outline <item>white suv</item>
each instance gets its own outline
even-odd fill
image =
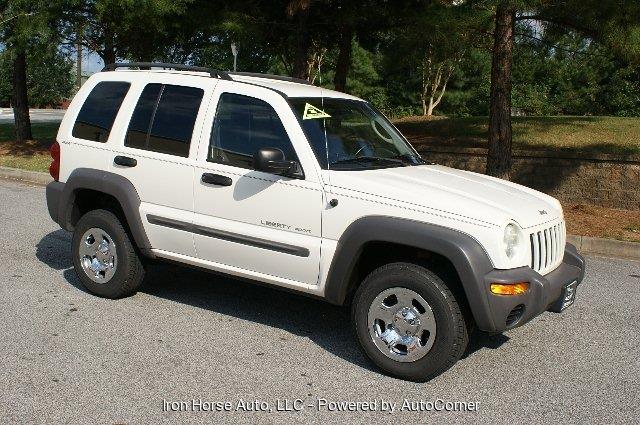
[[[518,326],[547,310],[559,312],[574,302],[576,287],[584,277],[584,259],[567,243],[562,209],[558,201],[546,195],[506,181],[425,162],[383,114],[361,99],[289,78],[259,74],[231,73],[180,65],[139,63],[110,65],[90,78],[76,95],[59,128],[50,171],[55,180],[46,188],[50,216],[72,235],[73,266],[85,287],[99,296],[117,298],[133,294],[142,282],[147,259],[165,259],[266,283],[322,298],[337,305],[351,305],[354,331],[366,355],[387,373],[407,379],[425,381],[447,369],[463,355],[472,328],[495,333]]]

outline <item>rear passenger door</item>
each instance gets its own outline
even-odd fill
[[[198,257],[230,272],[288,286],[317,285],[321,240],[321,213],[323,206],[323,193],[315,160],[304,135],[287,101],[275,91],[253,85],[219,81],[206,122],[194,178],[195,209],[194,222],[194,238]],[[267,147],[281,149],[287,159],[300,162],[304,178],[286,177],[255,170],[251,159],[258,149]]]
[[[189,229],[193,215],[193,169],[199,133],[202,129],[202,122],[212,89],[216,80],[211,78],[196,78],[175,73],[138,73],[142,77],[133,82],[131,91],[135,94],[129,97],[127,119],[121,120],[119,143],[114,148],[110,170],[129,179],[137,189],[141,202],[140,211],[147,235],[153,248],[182,255],[195,256],[193,237]]]

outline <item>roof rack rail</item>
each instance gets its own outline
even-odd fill
[[[171,69],[181,71],[204,72],[210,74],[211,77],[227,80],[232,80],[232,79],[227,72],[204,67],[180,64],[149,62],[133,62],[129,63],[114,63],[106,65],[101,71],[114,71],[119,68],[156,68]]]
[[[243,76],[261,78],[276,80],[283,81],[298,83],[309,85],[313,85],[309,80],[292,77],[272,74],[268,74],[248,72],[228,72],[228,75],[232,76],[236,75],[239,76]]]

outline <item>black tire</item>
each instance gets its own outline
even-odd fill
[[[463,312],[449,287],[435,274],[423,267],[408,263],[391,263],[378,268],[368,275],[356,291],[352,305],[352,323],[358,340],[366,356],[381,369],[391,375],[403,379],[418,382],[425,382],[447,370],[459,360],[465,351],[468,344],[468,330]],[[369,332],[368,315],[370,306],[381,292],[394,287],[407,288],[416,292],[430,305],[436,322],[437,330],[434,344],[424,357],[412,362],[401,362],[388,357],[380,351],[373,341]]]
[[[144,265],[127,232],[117,216],[107,210],[98,209],[90,211],[81,217],[74,230],[72,241],[72,258],[75,271],[84,287],[92,293],[101,297],[116,299],[132,295],[136,293],[143,280],[145,272]],[[105,283],[97,283],[88,277],[81,264],[79,252],[83,234],[91,228],[102,229],[110,235],[116,247],[117,259],[113,276]]]

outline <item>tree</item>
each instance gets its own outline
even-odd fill
[[[407,81],[414,80],[423,115],[430,116],[441,102],[453,73],[470,50],[483,42],[487,15],[462,4],[446,1],[435,2],[404,17],[402,25],[390,30],[387,45],[387,53],[390,57],[390,68],[401,66],[406,68],[405,72]]]
[[[340,27],[338,44],[339,48],[339,52],[336,60],[335,73],[333,81],[335,90],[345,92],[352,54],[352,42],[354,35],[353,27],[351,23],[347,22],[343,22]]]
[[[510,0],[500,1],[496,9],[495,20],[493,54],[491,75],[488,154],[486,170],[487,174],[507,180],[510,179],[512,140],[511,111],[511,83],[512,55],[514,40],[514,22],[516,10]]]
[[[519,21],[534,21],[544,28],[550,28],[576,32],[608,46],[620,57],[630,61],[640,61],[640,2],[609,0],[566,0],[562,2],[555,2],[543,0],[498,0],[494,2],[495,8],[495,23],[493,52],[491,100],[489,130],[489,146],[486,173],[490,175],[508,179],[511,162],[511,73],[515,23]],[[485,2],[479,1],[480,6],[486,6]]]
[[[0,13],[2,25],[0,29],[0,38],[12,60],[12,102],[14,115],[16,141],[21,142],[32,139],[31,125],[29,114],[29,106],[27,82],[27,54],[37,40],[51,40],[56,32],[50,29],[56,27],[56,20],[60,12],[60,4],[56,1],[32,0],[10,0],[0,3]]]
[[[290,0],[287,6],[287,13],[288,17],[296,20],[296,34],[295,53],[292,72],[292,76],[304,79],[308,78],[307,67],[307,63],[309,51],[311,44],[310,32],[308,26],[311,4],[311,0]]]
[[[43,107],[56,105],[73,93],[74,81],[71,71],[73,66],[72,62],[59,51],[56,44],[40,43],[32,46],[26,54],[26,69],[28,70],[26,79],[28,104],[29,107]],[[13,59],[10,51],[3,51],[0,56],[0,102],[7,104],[11,102],[13,89],[11,84],[13,71]]]
[[[82,46],[98,54],[105,64],[116,62],[118,58],[126,58],[134,61],[149,62],[166,55],[173,49],[176,56],[181,56],[175,52],[185,45],[179,42],[194,42],[189,38],[201,30],[203,23],[198,20],[202,15],[199,10],[188,10],[195,0],[142,0],[133,2],[128,0],[78,0],[65,13],[65,27],[64,34],[68,45],[76,46],[79,41]]]

